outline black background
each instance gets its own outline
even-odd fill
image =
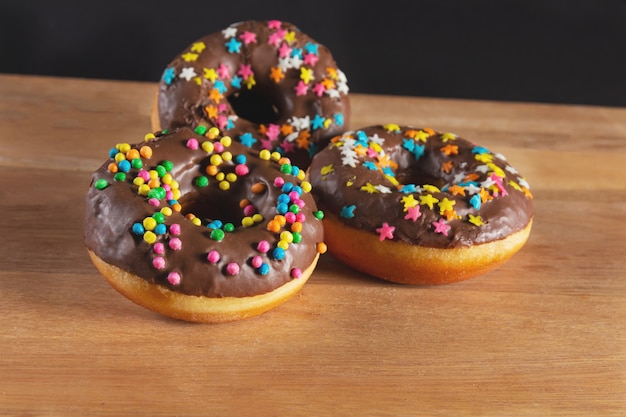
[[[233,22],[251,19],[278,19],[292,22],[317,41],[329,47],[340,67],[346,74],[352,92],[363,93],[621,106],[626,106],[626,0],[457,0],[425,1],[371,0],[367,2],[353,0],[257,1],[248,0],[158,1],[4,1],[0,0],[0,72],[148,81],[157,82],[167,64],[190,43],[203,35],[221,30]]]

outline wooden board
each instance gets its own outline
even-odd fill
[[[149,130],[149,112],[156,84],[0,75],[0,228],[4,237],[0,254],[0,415],[123,415],[180,416],[203,415],[307,416],[374,415],[380,416],[551,415],[626,415],[626,109],[612,108],[353,95],[353,128],[392,122],[453,132],[504,154],[529,179],[535,198],[535,227],[525,248],[500,269],[464,283],[437,287],[413,287],[390,284],[350,270],[326,255],[299,296],[258,318],[220,325],[194,325],[164,318],[135,305],[111,289],[90,263],[82,241],[83,198],[92,172],[104,161],[108,149],[117,142],[140,140]]]

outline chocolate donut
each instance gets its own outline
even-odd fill
[[[86,199],[84,239],[94,263],[116,289],[136,303],[171,317],[192,321],[210,322],[233,320],[259,314],[285,300],[299,290],[315,267],[319,253],[324,251],[322,223],[303,171],[275,152],[251,150],[226,136],[220,137],[217,128],[198,127],[193,131],[185,127],[169,133],[149,134],[144,142],[133,145],[122,143],[111,149],[107,161],[94,173]]]
[[[194,128],[198,126],[217,127],[225,134],[249,147],[276,150],[290,158],[294,164],[306,168],[312,155],[325,146],[330,138],[346,130],[349,120],[348,86],[345,75],[337,66],[329,50],[289,23],[273,20],[267,22],[249,21],[234,24],[223,30],[203,37],[192,43],[166,67],[160,82],[158,97],[158,116],[153,112],[153,130],[186,126]]]
[[[309,169],[309,174],[318,206],[325,211],[325,239],[330,253],[354,268],[391,281],[416,284],[437,284],[463,280],[492,269],[506,260],[524,244],[530,231],[533,216],[532,197],[528,183],[502,156],[450,133],[438,133],[430,129],[421,129],[390,124],[383,126],[372,126],[333,138],[330,145],[314,157]]]

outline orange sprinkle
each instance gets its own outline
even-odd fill
[[[259,194],[265,192],[266,188],[266,185],[263,183],[259,182],[254,184],[251,186],[251,191],[255,194]]]
[[[436,132],[431,128],[424,128],[423,131],[424,131],[430,135],[431,136],[435,135]]]
[[[118,165],[115,163],[110,163],[108,166],[108,170],[112,173],[117,173],[118,171]]]
[[[477,173],[469,173],[464,179],[464,181],[474,181],[478,179],[479,178],[479,174]]]
[[[139,151],[140,155],[144,158],[148,159],[151,158],[152,154],[152,149],[148,146],[142,146]]]
[[[171,206],[171,207],[173,211],[177,212],[181,212],[182,208],[182,206],[178,203],[176,203]]]
[[[441,171],[445,173],[450,173],[453,167],[453,161],[451,160],[444,162],[441,167]]]
[[[205,170],[208,175],[215,176],[219,171],[218,167],[214,165],[208,165]]]
[[[285,157],[281,157],[278,162],[279,165],[290,164],[291,164],[291,162],[289,158]]]
[[[126,158],[129,160],[136,159],[140,157],[140,154],[138,150],[136,149],[130,149],[126,154]]]
[[[286,224],[286,220],[285,216],[281,215],[277,215],[274,217],[274,221],[276,221],[281,227],[285,225]]]
[[[240,209],[241,207],[242,209],[250,204],[250,202],[249,200],[244,198],[245,199],[240,200],[239,205]]]
[[[294,222],[291,227],[291,231],[294,232],[301,232],[303,227],[302,223],[300,222]]]
[[[323,254],[327,252],[327,245],[323,242],[319,242],[318,244],[317,242],[316,248],[318,253]]]
[[[153,189],[154,188],[160,187],[160,181],[157,177],[157,179],[152,178],[148,181],[147,185],[151,188]]]
[[[274,220],[270,220],[267,225],[268,232],[269,231],[274,233],[278,233],[279,232],[281,228],[280,224],[276,221]]]

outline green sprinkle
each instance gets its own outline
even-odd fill
[[[126,180],[126,174],[123,172],[119,172],[114,175],[114,180],[120,182],[122,182]]]
[[[165,219],[165,215],[160,212],[153,213],[152,218],[158,223],[156,224],[160,224],[164,223]]]
[[[210,238],[214,240],[219,241],[223,240],[225,236],[225,232],[221,229],[213,229],[210,234]]]
[[[302,240],[302,234],[299,232],[292,232],[293,243],[300,243]]]
[[[132,158],[131,164],[132,168],[136,169],[140,169],[143,167],[143,163],[140,158],[134,158],[133,160]]]
[[[155,198],[159,200],[163,199],[165,197],[166,193],[165,189],[161,187],[151,189],[148,193],[148,198]]]
[[[165,167],[161,165],[157,165],[155,169],[160,179],[161,178],[162,178],[167,172]]]
[[[293,204],[289,206],[289,211],[295,214],[298,214],[300,210],[299,206],[295,204]]]
[[[194,132],[200,135],[205,135],[205,134],[207,131],[208,130],[206,126],[199,126],[195,128]]]
[[[209,179],[205,176],[200,176],[196,178],[195,182],[196,186],[200,187],[204,187],[208,186],[209,182]]]
[[[324,218],[324,214],[323,211],[319,210],[318,210],[313,213],[315,218],[319,220],[322,220]]]
[[[166,160],[162,162],[161,165],[165,168],[166,172],[170,172],[173,168],[173,162],[168,160]]]
[[[106,179],[99,179],[95,181],[94,186],[96,189],[101,190],[105,189],[109,184],[108,183]]]
[[[282,164],[280,168],[281,173],[290,174],[292,173],[292,165],[290,164]]]
[[[230,233],[234,231],[235,229],[235,228],[234,224],[230,223],[227,223],[223,225],[223,230],[226,232]]]

